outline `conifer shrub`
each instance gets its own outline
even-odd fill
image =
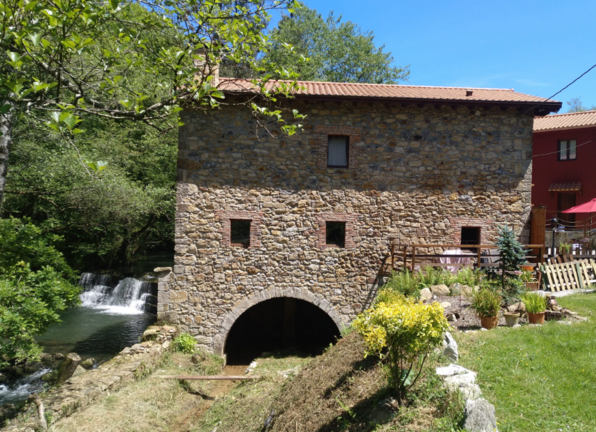
[[[375,306],[358,316],[353,325],[365,341],[367,349],[365,355],[379,355],[386,363],[390,387],[395,391],[397,399],[401,405],[405,400],[408,390],[414,386],[422,371],[425,362],[431,350],[440,345],[443,340],[443,335],[449,326],[444,314],[443,307],[437,303],[426,305],[411,298],[406,298],[395,293],[382,293],[379,300]]]
[[[525,291],[525,285],[520,278],[521,272],[521,267],[526,261],[525,256],[527,252],[516,238],[514,231],[509,226],[502,226],[498,228],[499,235],[497,245],[499,252],[499,257],[496,267],[489,267],[487,271],[487,278],[499,287],[505,305],[517,302]]]

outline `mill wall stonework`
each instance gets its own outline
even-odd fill
[[[393,241],[403,244],[459,242],[461,226],[480,226],[482,242],[494,242],[498,224],[512,224],[523,242],[527,240],[530,209],[532,136],[532,114],[512,108],[470,108],[466,106],[409,105],[368,102],[296,101],[292,104],[307,117],[302,131],[290,137],[258,129],[250,111],[244,107],[228,107],[208,112],[188,110],[183,112],[179,143],[175,265],[173,273],[159,283],[158,315],[194,335],[204,349],[222,353],[228,331],[240,314],[253,305],[272,297],[300,298],[321,307],[341,328],[372,303],[379,280],[379,271]],[[326,167],[326,146],[328,134],[349,136],[349,167],[342,169]],[[230,246],[229,223],[234,218],[251,219],[251,245],[247,248]],[[325,245],[325,221],[346,222],[346,245],[342,248]]]

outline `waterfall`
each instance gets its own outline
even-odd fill
[[[125,278],[119,281],[114,277],[108,275],[88,273],[83,273],[79,283],[85,290],[80,296],[83,306],[102,310],[110,314],[140,314],[144,312],[146,308],[146,301],[152,292],[152,283],[143,281],[130,277]]]

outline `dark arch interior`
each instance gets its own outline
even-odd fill
[[[339,331],[333,320],[319,308],[305,301],[291,298],[277,298],[262,302],[248,309],[236,320],[229,333],[226,341],[225,350],[228,364],[237,365],[247,364],[264,352],[275,353],[282,352],[319,355],[330,343],[334,343],[339,335]]]

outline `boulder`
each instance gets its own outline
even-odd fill
[[[86,369],[91,369],[94,367],[95,363],[95,359],[93,358],[89,358],[85,360],[80,364]]]
[[[450,292],[449,287],[448,288],[445,284],[441,284],[439,285],[435,285],[430,287],[431,292],[435,295],[440,296],[448,296]]]
[[[72,376],[79,365],[82,359],[75,353],[69,353],[65,358],[58,370],[57,379],[57,383],[61,383],[66,381]]]
[[[523,302],[518,302],[507,307],[508,312],[514,313],[517,312],[525,312],[526,310],[525,306]]]
[[[428,288],[423,288],[420,292],[420,300],[422,301],[426,301],[432,299],[433,295],[430,289]]]
[[[466,384],[459,387],[458,390],[464,399],[464,400],[471,399],[469,400],[474,400],[479,399],[482,393],[480,387],[476,384]]]
[[[447,302],[442,302],[441,305],[444,309],[446,309],[450,307],[451,305],[451,303]]]
[[[58,360],[63,360],[64,358],[64,354],[60,353],[56,353],[55,355],[54,353],[54,359],[60,361]]]
[[[479,287],[475,287],[473,288],[469,286],[465,285],[461,285],[461,295],[462,295],[469,298],[473,296],[474,292],[478,291],[479,289]]]
[[[79,365],[75,370],[71,377],[75,377],[83,374],[87,372],[86,371],[83,367]]]
[[[443,355],[449,359],[454,362],[458,362],[458,347],[457,343],[453,337],[449,332],[445,332],[444,336],[443,345]]]
[[[466,431],[473,432],[493,432],[497,430],[497,424],[495,414],[495,407],[483,398],[474,400],[468,399],[466,402],[464,427]]]
[[[42,353],[40,356],[40,362],[45,365],[52,365],[54,362],[54,357],[50,354],[46,353]]]

